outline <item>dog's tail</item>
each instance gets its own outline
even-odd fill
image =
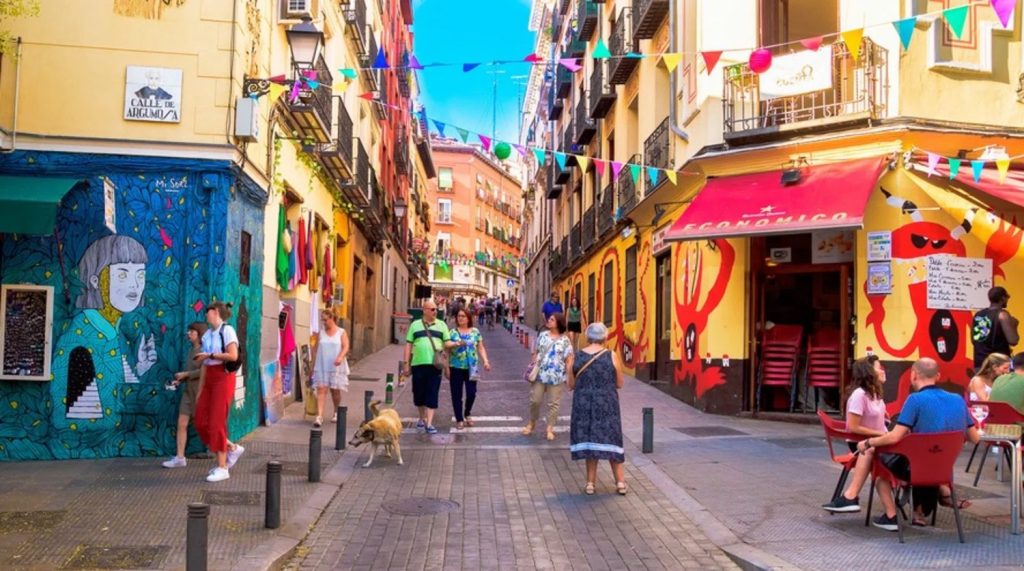
[[[380,412],[379,406],[382,401],[378,400],[370,402],[369,407],[371,412],[374,417],[378,416]]]

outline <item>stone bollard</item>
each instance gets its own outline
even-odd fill
[[[281,499],[282,464],[278,461],[268,461],[266,468],[265,497],[265,527],[269,529],[276,529],[280,527]]]
[[[321,463],[321,454],[322,430],[317,428],[313,428],[310,433],[309,451],[308,472],[308,481],[314,483],[320,481]]]
[[[210,511],[210,505],[203,503],[189,503],[188,508],[188,515],[186,535],[186,571],[206,571],[207,567],[208,535],[208,518]]]
[[[338,406],[337,411],[336,436],[335,450],[343,450],[346,446],[346,435],[347,413],[347,406]]]

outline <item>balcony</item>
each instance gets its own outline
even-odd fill
[[[554,166],[554,183],[560,185],[568,183],[571,180],[572,174],[570,167],[574,161],[571,157],[567,157],[564,169],[560,169],[553,158],[551,159]],[[566,126],[563,134],[560,151],[564,153],[568,153],[572,152],[573,129],[573,122],[569,122]]]
[[[566,236],[562,238],[561,244],[559,249],[560,259],[562,260],[561,271],[563,271],[568,268],[569,260],[569,238],[570,237]]]
[[[573,73],[563,66],[559,65],[556,74],[556,94],[558,98],[563,99],[569,96],[572,91],[573,83]]]
[[[627,214],[636,206],[638,197],[636,184],[634,182],[630,168],[626,167],[620,172],[617,180],[618,200],[618,206],[615,213],[615,219],[618,220]],[[628,159],[627,163],[632,164],[641,164],[641,158],[638,153]]]
[[[556,0],[559,4],[559,14],[563,15],[567,14],[569,7],[573,0]]]
[[[581,91],[577,104],[573,122],[575,126],[575,134],[574,139],[576,144],[583,146],[589,145],[597,131],[597,125],[595,120],[590,117],[589,110],[589,92],[585,91]]]
[[[407,175],[411,174],[409,156],[409,145],[407,140],[400,139],[396,141],[394,161],[396,173],[400,175]]]
[[[590,117],[596,120],[605,118],[617,98],[615,86],[609,83],[608,79],[609,77],[608,70],[610,63],[609,59],[602,60],[593,60],[594,66],[590,79],[590,88],[589,93],[590,105],[589,109]]]
[[[292,102],[288,98],[287,109],[285,120],[291,129],[301,138],[320,144],[329,143],[332,135],[333,117],[332,95],[329,87],[314,89],[305,88],[303,83],[303,88],[299,90],[298,99]],[[321,56],[312,70],[316,72],[316,81],[326,86],[331,86],[333,82],[332,74]],[[300,75],[302,70],[296,69],[294,73],[297,79]]]
[[[360,209],[365,209],[370,206],[371,195],[370,174],[371,169],[370,158],[363,144],[360,141],[355,150],[353,175],[341,185],[343,194],[346,199]]]
[[[378,98],[372,105],[375,116],[381,121],[387,121],[389,113],[389,95],[383,75],[384,71],[378,68],[374,73],[377,83],[380,87],[378,92]]]
[[[336,135],[332,144],[321,146],[318,150],[321,160],[329,176],[334,180],[343,181],[351,178],[354,170],[353,157],[353,121],[344,105],[344,101],[341,97],[337,98],[338,104],[336,126]]]
[[[578,0],[577,13],[577,24],[579,27],[578,38],[588,43],[592,39],[593,33],[597,28],[599,17],[599,8],[596,2],[588,0]]]
[[[548,100],[548,120],[555,121],[560,119],[564,109],[564,105],[562,99],[557,97]]]
[[[578,58],[584,57],[586,53],[587,42],[577,35],[571,37],[571,40],[563,53],[563,57]]]
[[[633,10],[634,14],[633,23],[633,36],[635,40],[646,39],[652,39],[663,22],[664,22],[669,10],[669,0],[633,0]]]
[[[371,32],[367,34],[367,50],[360,57],[360,76],[365,83],[367,91],[376,92],[381,86],[378,79],[377,70],[372,67],[374,65],[378,51],[378,49],[374,35]]]
[[[597,239],[603,238],[609,234],[614,224],[615,213],[614,210],[614,198],[613,183],[610,182],[602,191],[598,201],[598,211],[596,216],[597,222]]]
[[[609,40],[609,50],[613,56],[608,60],[604,60],[609,62],[609,84],[614,85],[626,84],[639,62],[639,58],[633,57],[626,57],[626,55],[635,52],[635,43],[631,24],[632,12],[631,8],[623,8],[616,19]]]
[[[584,252],[589,252],[596,242],[595,211],[595,207],[590,207],[584,213],[582,219],[581,241]]]
[[[646,166],[653,166],[661,169],[668,168],[672,159],[670,143],[670,135],[668,127],[668,117],[666,117],[654,130],[647,138],[644,143],[644,161]],[[659,184],[655,186],[647,184],[646,196],[651,194],[667,180],[667,177],[659,177]]]
[[[572,228],[570,235],[570,250],[571,252],[570,257],[571,263],[574,263],[582,257],[583,251],[582,238],[581,223],[577,222]]]
[[[396,69],[395,72],[397,82],[398,90],[402,97],[409,98],[411,94],[410,83],[410,71],[405,67],[401,69]],[[402,65],[407,67],[409,63],[409,52],[404,52],[402,59]]]
[[[351,0],[349,7],[344,11],[345,15],[346,24],[353,36],[354,44],[356,48],[357,55],[362,56],[366,53],[366,38],[367,34],[366,25],[367,20],[366,15],[366,7],[365,0]]]
[[[546,189],[545,197],[548,199],[559,199],[562,190],[562,186],[558,183],[556,183],[556,174],[557,166],[555,165],[553,160],[549,160],[548,167],[542,170],[546,172],[544,184],[542,187]]]
[[[885,116],[888,93],[888,51],[865,37],[862,46],[862,56],[855,60],[843,42],[838,42],[822,49],[831,49],[831,88],[814,92],[770,99],[760,96],[759,75],[750,70],[747,64],[737,64],[724,69],[724,137],[729,140],[745,138],[767,138],[784,133],[788,136],[800,131],[823,130],[853,123],[865,123]]]

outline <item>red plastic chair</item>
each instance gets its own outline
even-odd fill
[[[1013,424],[1024,423],[1024,415],[1009,404],[1004,402],[992,401],[980,402],[969,402],[969,407],[984,407],[988,409],[988,415],[985,420],[985,424]],[[994,447],[1001,450],[1008,464],[1012,463],[1010,453],[1021,453],[1001,443],[985,442],[985,446],[973,485],[977,487],[989,451]],[[978,448],[977,444],[970,460],[972,460]],[[968,471],[970,466],[969,460]]]
[[[894,501],[899,508],[908,501],[912,511],[914,487],[936,487],[947,484],[951,491],[950,498],[955,519],[960,543],[965,543],[965,539],[953,477],[955,463],[963,447],[965,437],[963,431],[950,432],[910,434],[896,444],[878,448],[875,457],[875,466],[881,469],[877,477],[887,476],[893,484]],[[881,453],[894,453],[906,457],[910,466],[910,480],[901,480],[884,468],[880,461]],[[897,521],[900,543],[904,543],[902,516],[906,520],[906,515],[902,513],[902,509],[897,509]],[[869,498],[867,518],[871,516],[871,503]],[[876,478],[872,477],[872,488]]]
[[[798,325],[778,324],[765,332],[761,349],[760,366],[756,390],[755,411],[761,411],[761,394],[765,387],[781,387],[788,388],[790,393],[789,411],[792,412],[795,406],[797,370],[800,357],[799,353],[803,338],[803,328]]]
[[[841,494],[846,483],[849,474],[853,469],[857,460],[857,455],[852,452],[848,452],[837,455],[834,449],[833,440],[850,441],[856,442],[867,438],[862,435],[855,434],[846,430],[846,422],[830,418],[824,411],[818,409],[817,414],[824,430],[831,460],[836,464],[842,467],[842,471],[832,496],[833,501]]]
[[[804,374],[806,391],[814,390],[814,405],[817,409],[819,391],[823,389],[833,389],[839,392],[842,367],[841,351],[839,346],[840,336],[837,329],[822,329],[811,335],[808,341],[806,366]],[[806,393],[804,403],[808,401]]]

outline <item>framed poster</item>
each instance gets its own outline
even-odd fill
[[[891,232],[887,231],[867,232],[867,262],[886,261],[891,260],[892,245]]]
[[[887,295],[891,293],[892,287],[892,272],[890,262],[876,262],[868,264],[868,273],[866,293],[869,295]]]
[[[124,119],[128,120],[170,123],[179,123],[181,114],[182,69],[133,66],[127,66],[125,86]]]
[[[50,381],[53,308],[53,287],[47,286],[6,284],[0,288],[0,344],[0,379],[13,380]]]

